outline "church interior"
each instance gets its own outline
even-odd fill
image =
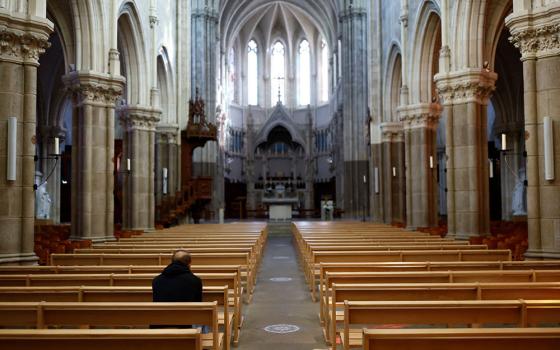
[[[560,0],[0,0],[0,343],[11,349],[176,349],[237,349],[370,350],[560,349]],[[203,281],[202,302],[152,303],[152,280],[168,265],[175,250],[188,249],[193,262],[189,269]]]

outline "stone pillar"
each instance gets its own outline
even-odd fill
[[[192,2],[191,29],[191,95],[194,100],[197,88],[199,95],[205,102],[205,114],[208,122],[217,124],[217,100],[216,102],[219,56],[218,47],[219,43],[218,22],[218,13],[216,9],[204,2]],[[210,206],[216,217],[219,209],[224,207],[224,173],[222,148],[214,142],[208,142],[202,149],[194,152],[193,163],[199,163],[199,167],[194,164],[193,169],[206,169],[200,175],[213,177],[213,198]]]
[[[122,110],[121,119],[124,126],[125,133],[123,141],[123,149],[124,159],[130,159],[131,167],[130,171],[126,173],[124,184],[124,195],[125,199],[123,207],[123,228],[134,230],[153,230],[155,222],[155,141],[155,135],[156,125],[160,118],[161,112],[150,107],[128,106]],[[124,169],[126,170],[126,163]]]
[[[121,95],[124,84],[124,78],[120,76],[81,71],[73,71],[63,77],[65,84],[73,92],[73,119],[72,124],[73,132],[71,189],[72,195],[72,237],[101,241],[113,239],[114,225],[114,165],[113,161],[114,151],[115,107],[116,99]]]
[[[33,189],[35,170],[34,160],[36,137],[36,119],[37,71],[39,56],[49,47],[48,38],[53,29],[52,23],[45,18],[45,14],[33,14],[29,16],[24,13],[12,13],[3,10],[0,14],[0,175],[0,197],[2,201],[0,208],[0,264],[22,265],[27,264],[35,264],[38,260],[34,252],[34,219],[35,197]],[[15,117],[17,122],[16,157],[16,181],[7,181],[7,149],[8,121],[9,117]]]
[[[372,220],[375,222],[384,222],[384,213],[385,209],[384,202],[383,190],[382,186],[383,182],[383,169],[382,160],[383,158],[382,153],[383,145],[380,141],[376,143],[372,143],[371,148],[372,155],[371,159],[372,175],[371,179],[372,197],[372,211],[373,215]]]
[[[406,166],[406,226],[412,230],[420,227],[428,227],[437,226],[438,222],[437,193],[437,163],[436,140],[437,126],[440,109],[438,104],[424,104],[410,108],[405,107],[400,109],[401,119],[404,123]]]
[[[340,13],[340,21],[342,49],[341,55],[342,63],[342,90],[343,142],[339,144],[343,149],[343,163],[338,163],[343,166],[343,206],[346,216],[357,218],[362,216],[365,208],[367,213],[368,200],[367,195],[367,185],[363,181],[364,176],[369,177],[367,128],[368,124],[368,62],[366,49],[368,29],[366,9],[350,5]]]
[[[155,191],[157,204],[161,203],[163,192],[163,169],[167,167],[167,195],[173,197],[179,189],[178,184],[179,173],[178,172],[178,158],[179,154],[178,135],[179,130],[178,127],[170,126],[163,126],[159,125],[156,129],[156,153],[155,176],[155,180],[156,186]]]
[[[390,224],[395,223],[404,224],[406,219],[406,197],[404,140],[404,136],[402,124],[398,123],[387,123],[381,124],[382,137],[380,167],[380,192],[382,193],[383,213],[383,222]]]
[[[560,111],[560,101],[558,97],[560,92],[560,42],[557,38],[560,34],[560,1],[549,1],[542,5],[532,2],[514,2],[514,12],[505,19],[512,35],[510,40],[521,50],[524,75],[524,96],[525,134],[527,158],[527,199],[529,239],[529,248],[526,254],[527,258],[535,259],[560,258]],[[544,117],[550,117],[553,121],[554,163],[554,180],[545,179],[543,123]]]
[[[447,188],[448,192],[448,236],[460,239],[467,239],[472,236],[485,235],[489,233],[489,196],[487,129],[487,106],[491,92],[495,89],[496,73],[481,69],[466,69],[462,71],[437,74],[435,78],[437,82],[437,87],[443,103],[443,110],[446,117]]]

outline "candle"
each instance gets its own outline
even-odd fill
[[[60,138],[56,137],[54,139],[54,153],[55,155],[59,155],[60,154],[60,150],[59,139]]]
[[[502,133],[501,138],[502,147],[502,151],[506,151],[507,147],[507,137],[505,133]]]
[[[375,193],[379,193],[379,169],[380,168],[376,167],[374,169],[374,187]]]
[[[131,162],[130,158],[127,158],[127,171],[130,171],[131,169]]]
[[[393,177],[396,177],[396,167],[392,167],[392,171]]]
[[[434,161],[433,156],[430,156],[429,161],[430,168],[433,169],[434,167]]]
[[[168,170],[167,168],[163,168],[163,176],[162,187],[163,185],[162,191],[165,196],[168,192]]]

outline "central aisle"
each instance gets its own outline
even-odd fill
[[[296,255],[291,236],[279,236],[269,235],[252,303],[246,306],[246,317],[242,330],[238,350],[302,350],[323,349],[327,348],[324,342],[318,318],[318,304],[311,301],[305,279],[296,259]],[[284,334],[267,333],[264,329],[267,325],[286,324],[298,326],[300,331]],[[291,281],[279,282],[273,282],[270,278],[291,278]]]

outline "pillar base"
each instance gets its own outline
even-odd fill
[[[473,237],[477,237],[484,236],[486,235],[471,234],[465,233],[458,233],[452,234],[448,233],[447,237],[456,239],[457,240],[468,240]]]
[[[34,265],[38,265],[39,258],[33,253],[29,253],[27,254],[0,254],[0,266],[4,265],[9,266]]]
[[[69,240],[78,241],[85,240],[89,240],[93,243],[102,243],[115,241],[117,240],[115,236],[111,235],[111,236],[91,237],[77,237],[71,236],[70,235]]]
[[[539,260],[556,259],[560,259],[560,251],[554,251],[532,250],[528,250],[524,255],[524,256],[527,260]]]

